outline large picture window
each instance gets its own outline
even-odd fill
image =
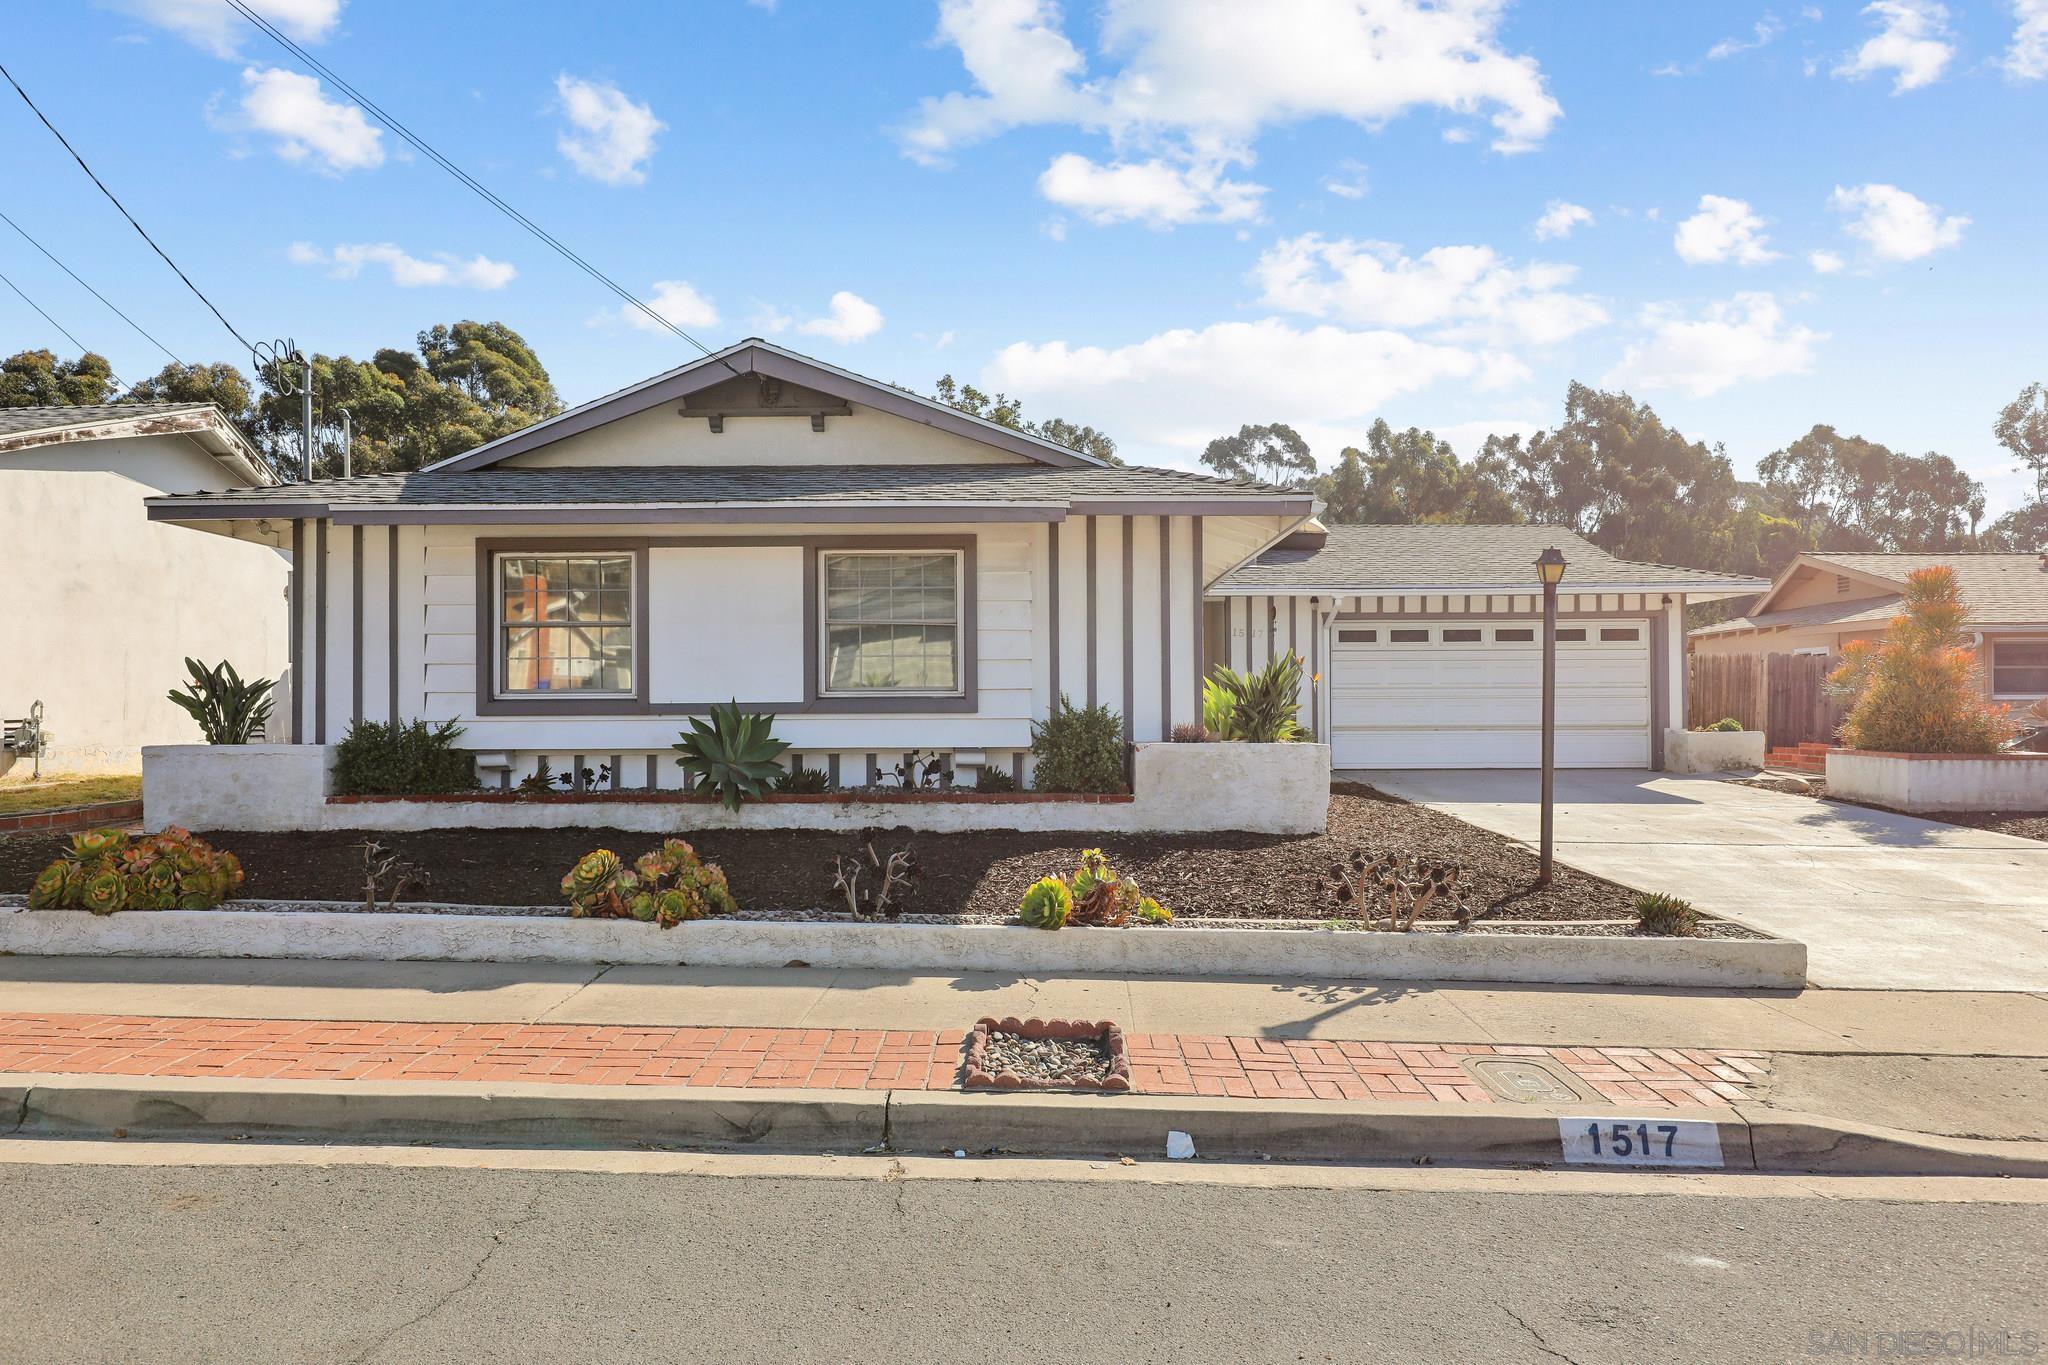
[[[507,553],[497,557],[498,613],[497,663],[498,693],[502,696],[578,695],[629,696],[634,693],[634,556],[629,552],[577,554],[549,553]]]
[[[961,690],[960,592],[961,556],[957,551],[859,552],[821,554],[823,659],[822,691],[826,694],[870,694],[879,692],[955,694]]]
[[[1995,641],[1992,647],[1993,693],[1998,696],[2019,697],[2048,696],[2048,642],[2026,641]]]

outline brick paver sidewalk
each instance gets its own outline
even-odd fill
[[[852,1089],[951,1089],[958,1086],[964,1030],[915,1031],[319,1021],[90,1015],[0,1014],[0,1072],[316,1080],[453,1081]],[[1639,1106],[1712,1105],[1747,1099],[1767,1073],[1764,1054],[1714,1049],[1582,1048],[1459,1044],[1297,1041],[1155,1033],[1128,1036],[1134,1091],[1150,1094],[1353,1100],[1495,1102],[1459,1059],[1481,1057],[1528,1058],[1564,1071],[1607,1100]]]

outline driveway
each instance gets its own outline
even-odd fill
[[[1752,788],[1713,777],[1683,777],[1636,771],[1581,770],[1557,774],[1556,847],[1560,861],[1628,886],[1680,895],[1705,910],[1807,943],[1811,984],[1831,988],[2048,991],[2048,843]],[[1338,773],[1534,846],[1539,836],[1538,775],[1530,771],[1348,771]]]

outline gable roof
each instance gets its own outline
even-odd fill
[[[1889,621],[1911,573],[1930,566],[1952,568],[1973,625],[2036,625],[2048,623],[2048,568],[2043,556],[2030,553],[1921,552],[1909,553],[1808,551],[1796,557],[1747,615],[1691,632],[1700,635],[1801,625]],[[1828,608],[1863,607],[1847,616],[1814,615],[1815,607],[1772,610],[1771,605],[1804,570],[1848,575],[1866,586],[1853,602],[1823,604]]]
[[[1540,589],[1532,566],[1542,550],[1556,545],[1568,559],[1563,590],[1670,592],[1719,597],[1756,593],[1767,586],[1763,580],[1688,568],[1625,561],[1612,556],[1573,531],[1543,524],[1395,524],[1330,524],[1327,543],[1319,549],[1273,549],[1224,578],[1215,590],[1235,595],[1324,593],[1337,595],[1419,593],[1444,591],[1526,594]]]
[[[1105,467],[1103,461],[1041,437],[999,425],[890,384],[883,383],[754,337],[592,401],[430,466],[424,472],[483,468],[634,414],[668,404],[741,375],[757,374],[828,392],[905,419],[971,439],[1054,467]]]
[[[0,455],[59,444],[160,435],[176,435],[191,439],[243,483],[276,484],[276,475],[246,436],[211,403],[120,402],[109,404],[32,406],[0,408]]]

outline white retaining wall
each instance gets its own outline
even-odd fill
[[[1664,736],[1665,770],[1677,774],[1700,774],[1747,769],[1761,769],[1764,765],[1766,735],[1761,731],[1716,732],[1667,729]]]
[[[1829,794],[1840,799],[1881,806],[1910,813],[2048,810],[2048,754],[1915,755],[1833,750],[1826,758],[1826,777]]]

